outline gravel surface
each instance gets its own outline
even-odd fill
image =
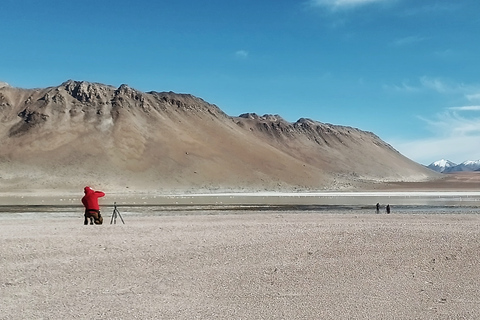
[[[377,214],[340,211],[327,213],[273,212],[253,212],[238,214],[147,216],[126,216],[126,224],[106,224],[99,226],[83,226],[83,217],[47,217],[39,220],[31,217],[0,218],[0,319],[476,319],[480,318],[480,216],[475,214]]]

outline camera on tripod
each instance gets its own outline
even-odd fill
[[[125,223],[118,209],[117,210],[116,202],[114,202],[114,208],[111,219],[110,224],[116,224],[117,215],[121,220],[124,225]]]

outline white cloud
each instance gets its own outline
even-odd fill
[[[404,15],[411,16],[429,14],[427,15],[442,13],[452,14],[455,11],[460,7],[460,3],[454,3],[453,1],[449,3],[439,3],[427,4],[422,6],[420,2],[418,2],[419,6],[412,6],[404,12]]]
[[[474,105],[449,108],[441,113],[437,114],[431,118],[421,118],[427,125],[433,136],[429,138],[410,141],[387,141],[391,144],[404,155],[420,163],[427,165],[434,161],[444,158],[454,162],[458,163],[468,160],[480,160],[480,106]],[[468,116],[463,113],[468,112]]]
[[[473,84],[457,83],[447,80],[438,78],[422,77],[420,81],[423,88],[433,90],[441,94],[448,95],[457,95],[469,101],[480,101],[480,88],[479,84]]]
[[[421,42],[425,40],[425,38],[418,36],[409,36],[404,38],[396,39],[393,43],[393,45],[396,46],[400,47],[401,46],[405,46],[410,45]]]
[[[235,56],[238,58],[245,59],[249,56],[249,52],[245,50],[239,50],[235,52]]]
[[[410,93],[417,92],[415,93],[433,91],[443,95],[456,95],[468,100],[469,101],[480,101],[480,84],[472,84],[456,83],[445,79],[423,76],[418,79],[413,85],[408,80],[404,80],[401,84],[387,85],[387,84],[382,87],[386,90],[392,90],[400,92]]]
[[[466,106],[456,107],[448,108],[451,110],[468,111],[480,111],[480,106],[478,105],[472,105],[470,106]]]
[[[472,101],[476,101],[476,100],[480,101],[480,93],[474,93],[472,94],[466,94],[466,96],[467,100]]]
[[[473,135],[480,136],[480,115],[471,115],[470,113],[468,117],[459,114],[463,111],[479,111],[480,108],[473,108],[470,106],[465,107],[457,107],[451,108],[444,112],[439,114],[433,119],[426,121],[431,127],[431,129],[445,136],[454,137],[463,137]]]
[[[404,155],[420,163],[427,165],[434,161],[444,158],[458,163],[468,160],[480,160],[480,103],[480,85],[454,82],[446,79],[423,76],[413,85],[406,81],[398,85],[385,85],[383,89],[396,91],[407,94],[418,94],[429,93],[438,94],[450,101],[465,101],[464,105],[451,107],[429,117],[418,117],[425,125],[432,135],[428,138],[407,141],[400,139],[385,139]]]
[[[460,163],[469,160],[480,160],[480,140],[478,136],[472,136],[464,137],[452,136],[450,137],[442,137],[410,141],[387,141],[392,145],[401,153],[407,157],[421,164],[428,165],[433,162],[442,159],[447,159],[456,163]]]
[[[421,90],[421,88],[417,86],[414,86],[408,83],[408,81],[403,81],[401,84],[397,85],[383,85],[383,89],[387,90],[391,90],[401,92],[413,93],[422,91]]]
[[[309,5],[316,7],[325,7],[329,8],[333,10],[345,9],[362,6],[365,5],[375,3],[384,3],[391,2],[391,0],[310,0]]]
[[[449,85],[440,79],[436,78],[423,77],[419,79],[423,87],[442,93],[450,92],[456,90],[450,85]]]
[[[434,53],[435,56],[442,59],[452,59],[458,58],[459,54],[454,50],[449,48],[447,49],[436,51]]]

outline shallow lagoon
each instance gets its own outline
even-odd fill
[[[132,193],[130,194],[108,193],[104,198],[100,198],[100,204],[107,205],[116,203],[120,205],[355,205],[375,205],[375,204],[435,206],[480,206],[480,192],[465,191],[453,192],[424,191],[416,192],[322,192],[300,193],[266,192],[249,193],[171,194]],[[20,194],[0,193],[0,205],[81,205],[80,200],[84,193],[72,193],[59,195],[45,194]]]
[[[386,204],[390,204],[393,213],[429,213],[433,214],[450,213],[476,214],[480,212],[480,192],[330,192],[308,193],[265,193],[230,193],[208,194],[159,195],[145,194],[109,194],[100,200],[101,209],[105,219],[105,223],[109,223],[108,217],[112,215],[115,203],[122,217],[161,215],[191,215],[240,214],[255,211],[274,213],[290,212],[329,213],[375,213],[375,203],[380,203],[381,209],[380,213],[384,213]],[[60,217],[83,218],[83,208],[80,203],[81,195],[77,194],[60,197],[32,195],[8,195],[2,194],[0,198],[0,219]]]

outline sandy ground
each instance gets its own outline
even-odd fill
[[[373,214],[358,209],[354,212],[250,212],[242,214],[214,214],[155,216],[123,215],[127,224],[84,226],[81,215],[53,217],[18,216],[14,218],[4,215],[0,217],[0,287],[0,319],[476,319],[480,318],[480,216],[475,214]]]

